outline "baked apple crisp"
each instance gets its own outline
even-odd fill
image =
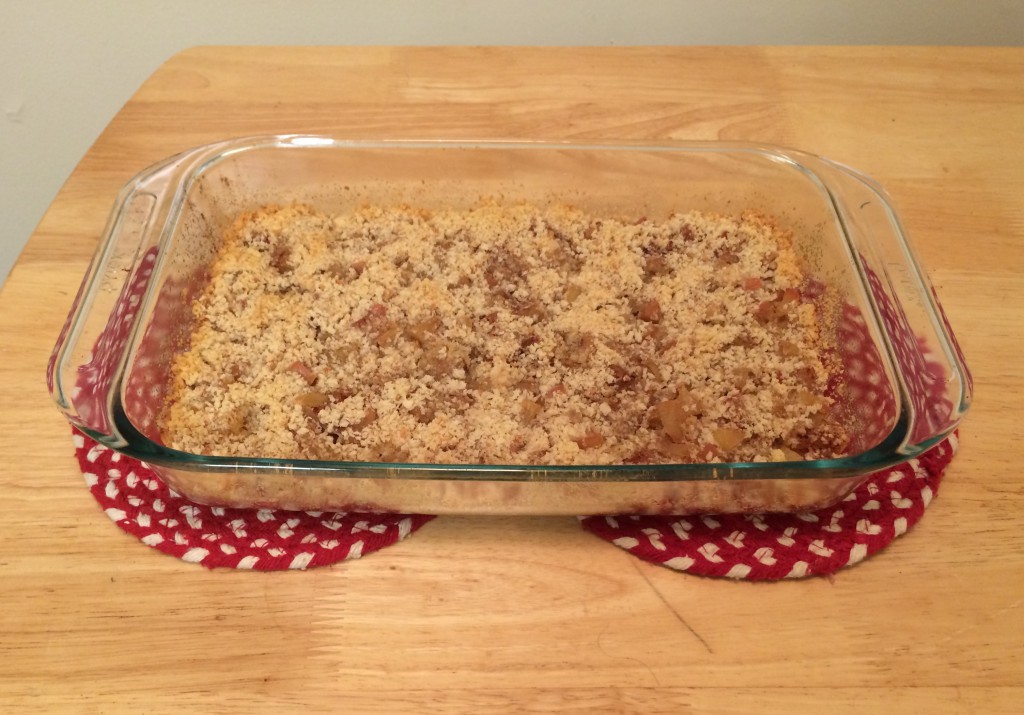
[[[209,283],[195,305],[189,345],[173,359],[171,395],[159,421],[164,441],[171,447],[197,453],[236,456],[383,462],[550,465],[792,460],[838,456],[847,440],[831,408],[829,350],[819,326],[825,316],[812,296],[788,234],[763,215],[678,214],[661,221],[592,215],[571,207],[483,202],[471,209],[426,211],[418,208],[368,206],[334,217],[304,205],[272,206],[238,216],[212,266]]]

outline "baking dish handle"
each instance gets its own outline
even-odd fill
[[[830,178],[834,202],[860,269],[869,299],[874,309],[904,394],[903,411],[907,424],[900,451],[909,457],[919,454],[950,434],[962,419],[972,400],[973,382],[962,352],[928,277],[922,269],[886,193],[874,180],[840,164],[818,158],[816,169]]]
[[[172,191],[183,161],[180,155],[137,176],[122,189],[106,224],[98,246],[50,358],[47,371],[47,383],[52,397],[71,424],[98,441],[112,447],[122,447],[127,443],[118,430],[114,413],[123,367],[150,293],[150,281],[159,258],[163,222],[160,217],[169,211],[168,191]]]

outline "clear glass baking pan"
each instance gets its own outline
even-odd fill
[[[875,182],[837,163],[806,153],[765,146],[730,143],[680,143],[600,145],[524,142],[362,142],[319,136],[272,136],[229,140],[184,152],[138,174],[120,193],[49,364],[48,383],[54,399],[72,425],[107,446],[151,464],[172,488],[195,500],[219,506],[455,513],[544,514],[664,513],[796,511],[824,506],[842,498],[870,473],[918,455],[952,432],[970,406],[972,380],[934,291],[915,258],[889,199]],[[844,372],[838,399],[853,438],[842,458],[785,462],[589,466],[408,464],[241,458],[180,452],[163,444],[156,420],[166,394],[170,359],[188,341],[191,302],[203,287],[222,232],[240,211],[299,199],[325,211],[342,212],[366,201],[436,208],[469,206],[483,195],[535,201],[559,200],[602,215],[661,216],[695,210],[729,213],[758,209],[793,231],[808,273],[841,298],[843,318],[833,338]]]

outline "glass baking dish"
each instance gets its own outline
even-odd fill
[[[797,511],[825,506],[842,498],[870,473],[921,454],[954,430],[971,402],[972,380],[931,285],[916,261],[892,205],[877,183],[837,163],[803,152],[741,143],[577,144],[526,142],[371,142],[291,135],[227,140],[182,153],[142,172],[121,190],[97,250],[51,358],[47,377],[52,396],[71,424],[104,445],[149,463],[174,489],[197,501],[219,506],[455,513],[533,514],[686,513]],[[696,210],[727,213],[758,209],[793,231],[808,274],[842,298],[843,319],[833,338],[843,367],[840,406],[854,436],[845,457],[807,461],[596,466],[417,464],[238,458],[178,451],[163,444],[156,419],[166,393],[170,359],[188,340],[191,301],[203,287],[222,232],[240,211],[296,200],[339,213],[367,201],[434,208],[467,207],[482,196],[566,202],[596,213],[653,216]]]

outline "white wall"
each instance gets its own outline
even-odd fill
[[[102,129],[141,82],[171,54],[196,44],[571,44],[600,45],[655,44],[1024,44],[1024,2],[1013,0],[663,0],[296,0],[0,0],[0,284],[57,190]]]

